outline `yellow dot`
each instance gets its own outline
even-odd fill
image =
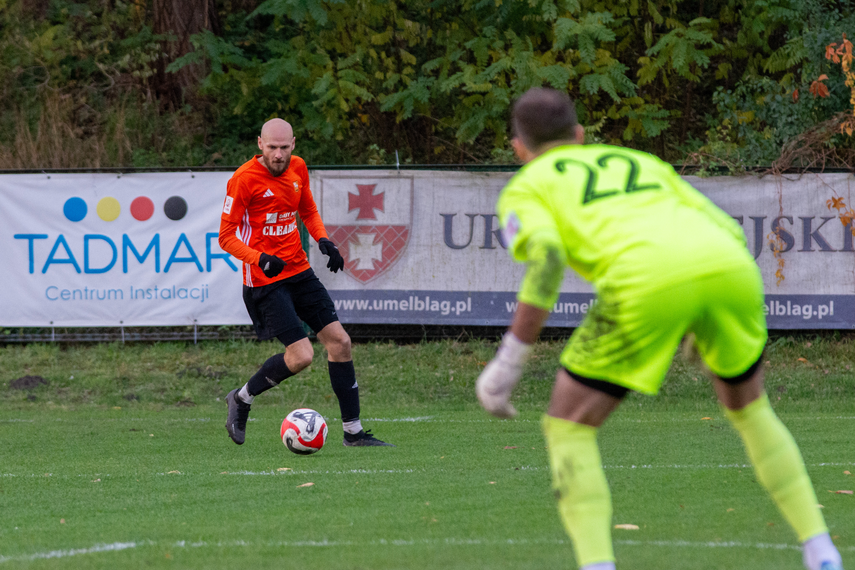
[[[121,209],[119,202],[115,198],[109,197],[104,197],[98,203],[96,209],[98,216],[105,221],[113,221],[119,216]]]

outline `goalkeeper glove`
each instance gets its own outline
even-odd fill
[[[267,253],[261,253],[258,264],[266,277],[271,278],[280,274],[286,265],[286,262],[276,256],[265,254]]]
[[[496,355],[481,373],[476,383],[476,394],[482,406],[490,413],[501,418],[510,418],[517,416],[517,411],[509,402],[510,395],[522,375],[523,366],[531,350],[531,345],[521,342],[513,333],[509,332],[504,335],[503,340]]]
[[[337,248],[328,238],[321,238],[318,242],[319,249],[323,255],[329,256],[329,260],[327,264],[328,269],[335,273],[344,268],[344,260]]]

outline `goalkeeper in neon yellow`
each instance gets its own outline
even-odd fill
[[[585,570],[614,570],[615,562],[611,538],[611,498],[601,464],[596,438],[597,430],[630,390],[648,394],[657,393],[682,338],[693,333],[697,350],[711,372],[715,390],[727,416],[741,436],[757,476],[803,544],[803,560],[807,570],[842,570],[841,558],[831,540],[797,445],[771,408],[763,387],[762,353],[767,339],[761,275],[745,245],[744,234],[736,222],[678,176],[671,166],[646,153],[607,145],[582,145],[584,131],[577,123],[573,104],[564,92],[533,88],[516,102],[513,109],[514,149],[524,165],[502,191],[497,207],[510,255],[528,267],[518,294],[519,307],[496,355],[478,378],[475,391],[484,408],[498,417],[512,417],[517,413],[508,400],[522,373],[524,363],[557,297],[567,265],[593,284],[598,299],[563,351],[552,397],[543,422],[560,515],[573,544],[578,565]]]

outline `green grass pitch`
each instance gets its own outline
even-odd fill
[[[217,401],[243,374],[183,379],[184,391],[173,395],[178,406],[147,401],[146,391],[158,383],[156,349],[128,349],[129,364],[92,365],[90,375],[121,376],[121,391],[133,390],[141,399],[128,402],[91,377],[80,382],[97,397],[69,390],[67,369],[76,367],[78,377],[89,369],[72,361],[82,355],[25,348],[3,349],[0,380],[13,379],[15,359],[31,363],[27,374],[41,373],[52,383],[27,395],[6,391],[0,401],[0,568],[211,568],[464,569],[575,569],[570,545],[557,514],[539,420],[551,384],[539,370],[553,370],[559,345],[541,344],[518,399],[523,415],[514,421],[495,421],[478,409],[471,392],[476,371],[495,345],[442,343],[400,348],[385,344],[356,347],[363,364],[363,424],[397,448],[344,448],[334,399],[327,398],[323,366],[317,365],[301,380],[258,399],[243,447],[232,444],[224,430],[225,405]],[[740,569],[796,570],[802,567],[796,539],[754,477],[735,432],[727,424],[698,373],[679,361],[671,371],[670,386],[658,399],[631,396],[600,431],[600,446],[614,500],[614,523],[640,527],[614,530],[618,568]],[[847,566],[855,566],[855,496],[836,492],[855,489],[852,437],[855,429],[851,375],[834,376],[837,363],[815,364],[781,390],[779,380],[794,377],[788,367],[797,354],[772,352],[769,384],[775,406],[801,447],[829,525]],[[314,407],[330,419],[328,444],[314,456],[292,455],[279,440],[279,424],[286,413],[299,405]],[[162,367],[180,371],[223,351],[211,348],[167,349],[177,361]],[[120,371],[135,364],[143,370],[138,378]],[[841,398],[824,397],[839,387],[849,392]],[[419,366],[419,373],[399,372],[406,366]],[[253,352],[244,359],[251,364],[262,358]],[[79,403],[60,405],[60,396]],[[270,344],[249,351],[270,352]]]

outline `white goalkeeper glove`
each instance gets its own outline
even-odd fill
[[[531,345],[525,344],[509,331],[504,336],[496,355],[480,374],[476,384],[476,394],[481,404],[486,411],[500,418],[510,418],[517,416],[517,411],[509,402],[510,395],[522,375],[523,366],[531,350]]]

